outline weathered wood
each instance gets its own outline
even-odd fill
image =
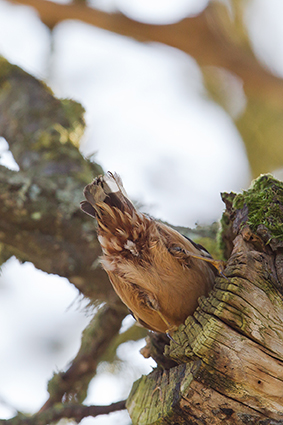
[[[207,424],[212,425],[222,423],[239,425],[245,423],[244,419],[249,419],[249,424],[256,424],[260,420],[266,420],[265,416],[242,404],[226,397],[217,391],[208,387],[204,384],[196,379],[201,364],[200,360],[192,361],[187,364],[183,364],[169,370],[165,370],[157,369],[148,376],[144,376],[134,384],[131,394],[127,402],[127,408],[134,424],[182,424],[187,425],[194,424]]]
[[[282,256],[280,244],[266,245],[260,237],[246,223],[250,220],[247,212],[234,210],[230,216],[234,248],[225,269],[225,277],[217,278],[214,289],[207,298],[201,298],[197,309],[176,332],[170,345],[165,347],[165,354],[181,364],[167,371],[155,371],[148,377],[144,377],[133,388],[127,403],[128,408],[134,424],[220,424],[240,424],[249,423],[276,424],[283,423],[283,300],[278,282],[278,257]]]

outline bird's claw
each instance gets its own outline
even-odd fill
[[[180,344],[172,337],[168,331],[165,332],[167,337],[176,344],[180,346],[182,344]]]

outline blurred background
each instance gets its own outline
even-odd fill
[[[227,0],[210,2],[203,0],[85,0],[49,2],[44,0],[0,1],[0,54],[29,73],[46,82],[57,97],[74,99],[84,105],[87,128],[80,147],[82,153],[101,165],[104,169],[119,172],[130,197],[142,205],[142,210],[169,223],[189,227],[211,223],[220,219],[223,209],[220,192],[245,190],[258,174],[269,172],[280,178],[283,165],[283,24],[283,4],[281,0]],[[2,339],[0,350],[0,418],[7,418],[15,415],[15,409],[32,413],[37,411],[47,399],[46,383],[54,372],[65,368],[75,355],[80,345],[80,335],[90,319],[85,307],[87,302],[79,297],[76,289],[65,279],[43,273],[28,263],[21,265],[13,258],[2,267],[0,279],[0,324]],[[153,360],[145,360],[138,352],[144,343],[139,341],[122,344],[118,351],[119,360],[115,365],[104,363],[99,366],[99,372],[91,384],[86,404],[108,404],[126,397],[134,380],[149,372],[154,365]],[[130,424],[126,411],[107,416],[83,420],[82,424]],[[16,171],[17,166],[5,140],[0,138],[0,163]],[[128,316],[122,325],[124,330],[133,323]],[[97,15],[77,12],[85,8],[93,10]],[[49,9],[48,4],[60,4],[60,9]],[[74,7],[71,14],[66,7]]]

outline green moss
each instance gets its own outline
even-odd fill
[[[249,190],[243,192],[243,194],[239,194],[234,198],[232,206],[234,210],[242,209],[245,204],[248,208],[248,218],[247,225],[248,223],[254,232],[260,224],[264,225],[271,233],[272,237],[283,240],[283,182],[277,181],[272,175],[266,174],[268,175],[262,175],[255,180]]]

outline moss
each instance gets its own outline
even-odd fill
[[[269,230],[273,238],[277,238],[283,241],[283,182],[277,181],[272,175],[266,174],[268,175],[262,175],[255,180],[254,181],[250,189],[236,196],[233,201],[232,208],[235,210],[240,210],[246,205],[248,208],[248,218],[247,222],[253,231],[256,231],[258,226],[262,224]]]
[[[221,231],[220,229],[217,239],[217,244],[218,250],[220,253],[219,259],[221,259],[225,261],[228,259],[228,255],[226,253],[226,246],[222,236],[223,235],[223,231],[221,227]]]

